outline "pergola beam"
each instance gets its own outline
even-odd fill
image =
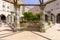
[[[40,6],[40,4],[18,4],[20,5],[16,5],[19,6]]]
[[[53,1],[46,2],[44,5],[51,3],[57,0],[51,0]]]
[[[41,4],[18,4],[16,6],[41,6]],[[54,2],[55,0],[54,0],[44,3],[44,5],[50,4],[49,3]],[[15,2],[11,2],[7,0],[3,0],[12,4],[16,4]],[[40,3],[44,2],[43,0],[39,0]],[[15,0],[12,0],[15,1]],[[16,1],[18,1],[16,0]]]

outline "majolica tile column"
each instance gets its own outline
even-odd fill
[[[40,30],[41,32],[45,32],[45,25],[44,27],[45,20],[45,16],[44,11],[45,5],[41,5],[40,7],[41,9],[41,13],[39,14],[43,15],[41,17],[42,20],[40,22]]]
[[[15,22],[16,28],[15,28],[17,31],[20,30],[20,16],[19,15],[20,11],[20,7],[15,6]]]

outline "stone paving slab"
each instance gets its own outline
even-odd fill
[[[59,25],[60,27],[60,24],[57,24],[51,28],[44,33],[36,32],[33,31],[34,33],[42,35],[51,39],[52,40],[60,40],[60,31],[57,31],[60,29]]]
[[[5,27],[5,25],[2,25],[2,27],[0,27],[0,35],[0,40],[60,40],[60,30],[59,32],[60,28],[60,24],[56,24],[56,25],[49,29],[44,33],[39,32],[35,31],[25,31],[14,33],[11,31],[1,31],[2,30],[7,29],[11,29],[9,27]],[[1,35],[2,33],[2,37]],[[8,26],[8,25],[7,24],[7,26]],[[6,34],[5,35],[5,33],[6,33]],[[10,36],[10,34],[11,34],[11,35]],[[5,36],[5,37],[4,38],[4,36]]]
[[[23,31],[25,32],[18,33],[14,35],[3,38],[0,39],[7,40],[49,40],[42,37],[32,33],[33,32],[27,31]]]
[[[5,27],[9,25],[4,24],[6,25],[2,24],[0,28],[0,40],[47,40],[47,39],[37,35],[29,31],[25,31],[14,33],[12,31],[8,31],[5,29],[10,29],[9,27]]]

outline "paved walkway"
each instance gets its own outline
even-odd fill
[[[42,35],[51,39],[52,40],[60,40],[60,24],[57,24],[51,28],[44,33],[36,32],[32,32],[39,35]]]
[[[6,23],[5,25],[3,24],[1,25],[0,26],[1,26],[0,29],[0,40],[60,40],[60,24],[57,24],[48,30],[44,33],[42,33],[34,31],[24,31],[15,33],[11,31],[11,30]]]
[[[2,23],[0,25],[0,38],[1,38],[13,33],[9,26],[9,25]]]
[[[39,39],[44,40],[49,40],[45,38],[44,38],[33,33],[29,31],[24,31],[15,33],[11,31],[9,30],[11,30],[6,23],[5,25],[3,24],[1,25],[0,26],[1,26],[0,29],[0,40],[41,40]]]
[[[0,40],[49,40],[45,38],[37,35],[33,33],[30,31],[24,31],[15,33],[11,31],[11,28],[10,30],[9,25],[2,23],[0,26]]]

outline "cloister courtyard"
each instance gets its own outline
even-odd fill
[[[2,22],[0,25],[0,40],[60,40],[60,24],[58,24],[52,25],[52,27],[48,29],[45,33],[43,33],[36,31],[26,31],[14,32],[12,31],[8,24]]]
[[[30,0],[29,2],[25,0],[26,1],[20,0],[0,0],[1,1],[0,4],[0,40],[60,40],[60,0],[40,0],[36,1],[38,0],[34,1]],[[37,1],[37,5],[36,3]],[[33,3],[30,3],[31,2]]]

